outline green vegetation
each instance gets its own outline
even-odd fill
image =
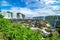
[[[56,21],[56,24],[57,32],[58,30],[60,34],[60,21],[58,21],[60,20]]]
[[[56,22],[56,30],[58,31],[59,35],[60,38],[60,20],[59,20],[57,21]]]
[[[59,20],[57,21],[56,22],[56,28],[60,28],[60,20]]]
[[[0,34],[2,34],[4,40],[15,40],[13,39],[18,40],[40,40],[42,36],[41,36],[39,32],[30,30],[30,29],[23,25],[22,24],[12,23],[8,20],[6,19],[0,19]]]
[[[3,18],[4,16],[0,14],[0,18]]]
[[[32,30],[28,27],[26,27],[26,25],[14,23],[11,23],[11,21],[7,19],[1,18],[0,19],[0,39],[3,40],[42,40],[42,34],[41,36],[40,31]],[[60,40],[57,36],[55,37],[52,36],[51,38],[46,38],[46,40]]]

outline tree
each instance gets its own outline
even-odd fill
[[[3,18],[4,16],[0,14],[0,18]]]
[[[56,28],[59,34],[59,38],[60,36],[60,20],[59,20],[57,21],[56,22]]]

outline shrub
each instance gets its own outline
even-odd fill
[[[42,38],[42,36],[39,31],[34,31],[36,30],[32,31],[29,27],[27,27],[24,25],[23,24],[11,23],[11,21],[7,19],[1,18],[0,21],[0,35],[4,36],[2,38],[4,39],[1,39],[1,40],[5,39],[3,40],[41,40]],[[44,38],[47,40],[60,40],[58,37],[55,37],[55,39],[52,35],[52,38],[48,39],[50,38]]]
[[[38,31],[33,31],[31,30],[27,27],[21,24],[13,23],[12,24],[9,20],[5,19],[0,19],[0,33],[1,31],[4,35],[4,40],[15,40],[13,39],[18,40],[40,40],[41,38],[42,37]]]
[[[0,18],[3,18],[4,16],[0,14]]]

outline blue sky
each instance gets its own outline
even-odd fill
[[[7,11],[5,10],[15,12],[20,12],[26,15],[32,16],[36,16],[47,15],[59,14],[60,12],[60,0],[0,0],[0,6],[1,10]]]
[[[15,6],[13,7],[25,7],[26,6],[24,2],[21,2],[21,0],[0,0],[1,6],[0,4],[2,10],[3,9],[8,9],[8,11],[11,7]]]

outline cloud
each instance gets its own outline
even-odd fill
[[[37,9],[33,11],[37,13],[38,13],[39,16],[46,16],[53,15],[57,14],[50,9]]]
[[[31,17],[42,16],[54,15],[56,14],[51,10],[49,9],[39,9],[33,10],[26,8],[22,8],[18,7],[20,8],[16,7],[12,7],[11,10],[8,10],[14,13],[20,12],[21,13],[27,16],[27,17]]]
[[[55,14],[59,14],[60,12],[60,8],[58,4],[57,3],[59,3],[59,0],[44,0],[46,8],[47,9],[48,9],[55,13]],[[54,5],[52,5],[53,3]],[[56,3],[57,5],[55,5]]]
[[[54,3],[56,0],[31,0],[29,1],[30,0],[26,1],[25,2],[28,8],[33,8],[31,7],[39,8],[43,8],[48,6]]]
[[[59,10],[60,8],[59,6],[50,6],[52,10]]]
[[[17,7],[12,7],[11,10],[1,10],[4,11],[9,11],[14,13],[18,13],[19,12],[27,16],[27,17],[31,17],[37,14],[38,13],[36,13],[31,10],[27,8],[23,8]]]
[[[29,1],[30,0],[26,1],[25,2],[27,6],[25,7],[32,8],[34,7],[40,9],[38,8],[43,8],[48,7],[49,9],[49,6],[54,6],[51,4],[60,3],[59,1],[53,0],[39,0],[41,1],[37,0],[31,0]],[[58,6],[58,5],[57,4],[57,6]]]
[[[42,2],[38,0],[31,0],[29,1],[30,0],[26,1],[26,7],[29,8],[41,8],[45,6],[44,2],[42,0]]]
[[[30,9],[26,8],[24,8],[12,7],[11,10],[14,14],[15,13],[19,12],[26,15],[28,17],[32,17],[40,15],[36,12]]]
[[[48,15],[55,15],[56,13],[60,13],[59,11],[56,11],[56,10],[58,10],[58,9],[60,10],[60,7],[59,6],[51,6],[51,4],[53,4],[54,2],[57,2],[55,0],[40,0],[40,1],[39,0],[24,0],[25,3],[26,3],[26,7],[25,8],[21,8],[21,7],[12,7],[11,10],[8,10],[14,13],[21,12],[20,13],[25,14],[26,16],[28,16],[28,17],[34,17],[34,16],[48,16]],[[33,10],[29,8],[36,8]],[[7,3],[6,1],[5,3]],[[8,5],[10,5],[9,3]],[[22,0],[23,3],[23,0]],[[4,2],[3,3],[4,3]],[[54,10],[55,10],[55,11]],[[55,12],[56,11],[56,12]]]
[[[54,0],[45,0],[43,1],[47,4],[52,4],[56,1]]]

